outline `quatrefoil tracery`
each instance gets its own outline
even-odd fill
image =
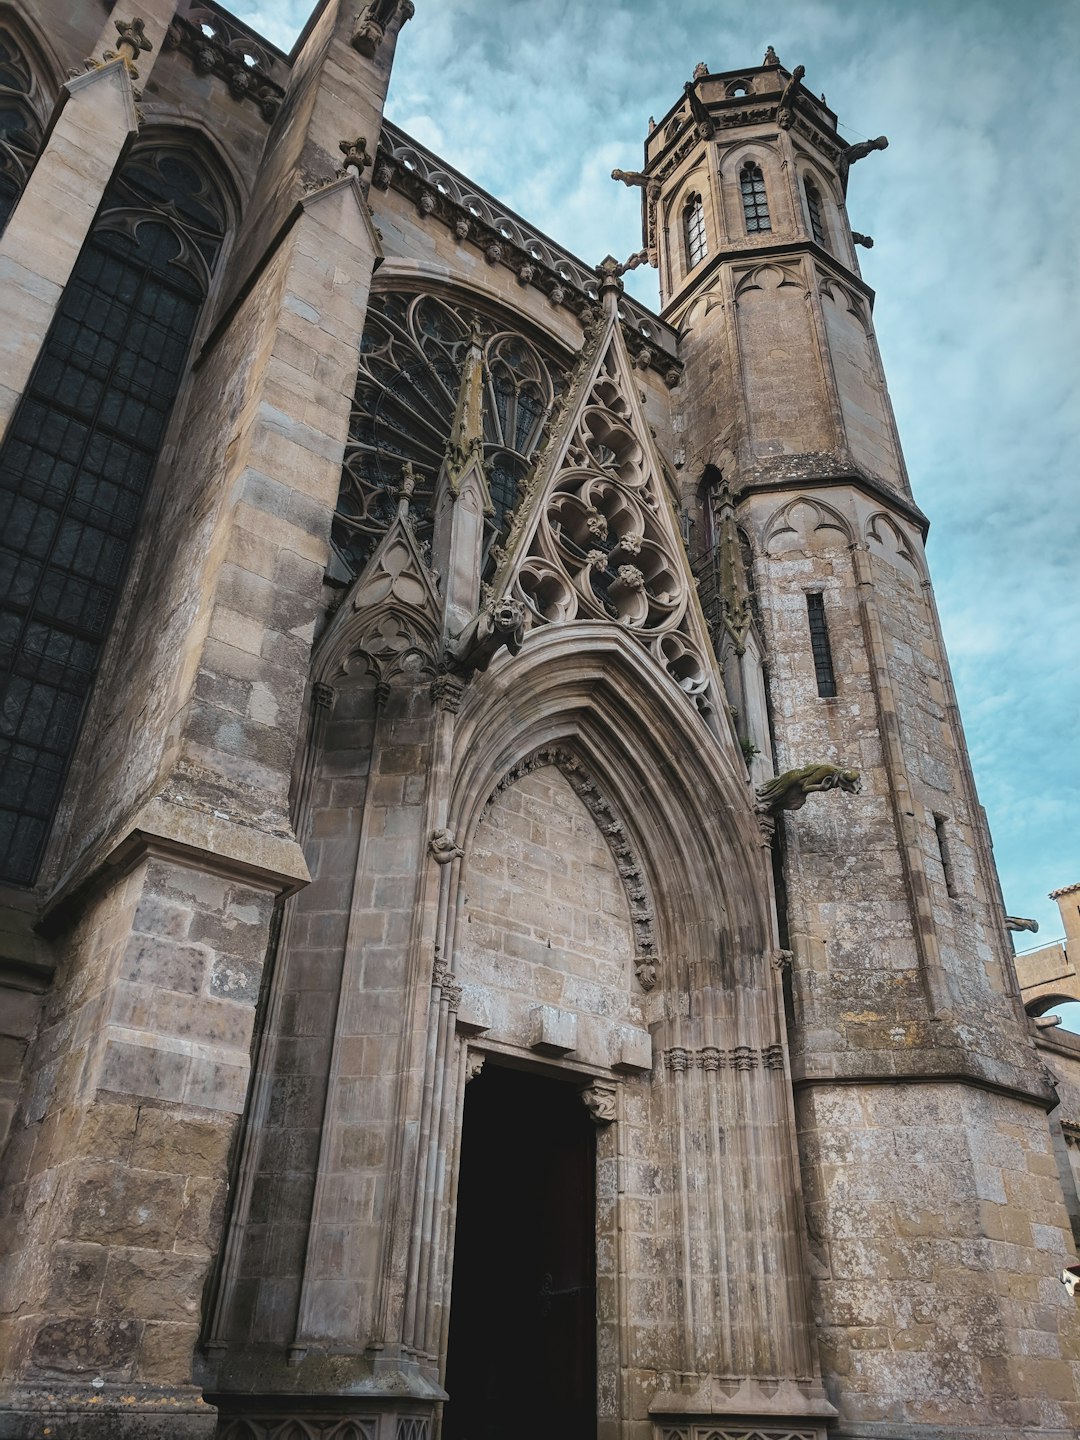
[[[587,618],[614,621],[637,634],[660,665],[693,697],[709,687],[709,670],[688,626],[689,587],[674,549],[678,541],[662,512],[660,481],[644,444],[634,432],[631,410],[609,355],[581,411],[565,451],[563,465],[544,502],[528,552],[519,568],[515,588],[537,622],[560,623]]]

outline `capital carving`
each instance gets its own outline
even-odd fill
[[[665,1058],[667,1068],[674,1072],[679,1073],[687,1071],[691,1064],[691,1053],[683,1047],[676,1047],[666,1051]]]
[[[453,830],[446,828],[435,829],[429,840],[429,852],[439,865],[445,865],[464,855],[464,851],[456,844]]]
[[[597,1082],[580,1092],[582,1100],[596,1125],[607,1125],[615,1122],[617,1115],[617,1094],[615,1085]]]
[[[446,1000],[450,1011],[455,1013],[459,1008],[462,996],[462,986],[455,978],[450,968],[437,952],[432,971],[432,985],[440,990],[442,998]]]
[[[312,687],[312,702],[315,707],[322,709],[332,710],[336,696],[336,692],[333,686],[322,682],[315,682]]]
[[[444,671],[436,676],[432,683],[432,699],[437,706],[454,714],[458,713],[464,695],[465,683],[461,677]]]

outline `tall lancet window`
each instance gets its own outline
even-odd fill
[[[763,173],[757,162],[749,161],[742,168],[740,175],[740,187],[746,227],[748,233],[771,231],[771,223]]]
[[[823,219],[821,194],[815,182],[809,177],[805,177],[804,182],[807,215],[813,239],[823,247],[827,247],[827,241]]]
[[[687,270],[691,270],[707,257],[707,242],[702,197],[698,195],[691,195],[683,210],[683,230],[687,261]]]
[[[0,231],[4,228],[24,187],[29,171],[40,147],[42,136],[41,125],[31,100],[35,88],[33,72],[30,65],[12,33],[7,28],[0,28]]]
[[[0,876],[17,884],[34,882],[125,575],[143,501],[186,364],[186,358],[226,229],[226,212],[221,193],[186,150],[147,145],[135,148],[107,190],[0,452]]]

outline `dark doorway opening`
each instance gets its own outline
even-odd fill
[[[443,1440],[596,1440],[595,1128],[575,1086],[489,1062],[467,1088],[464,1112],[446,1385],[450,1397],[444,1415]]]

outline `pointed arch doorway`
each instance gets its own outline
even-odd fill
[[[449,1396],[442,1429],[443,1440],[509,1440],[595,1440],[597,1407],[596,1330],[596,1131],[576,1084],[488,1060],[481,1074],[467,1087],[463,1121],[446,1383]]]

